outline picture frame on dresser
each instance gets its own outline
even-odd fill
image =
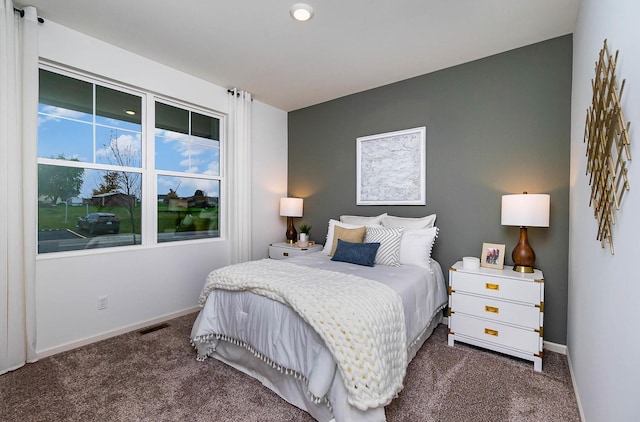
[[[484,243],[483,244],[480,262],[480,266],[483,267],[497,269],[502,270],[504,267],[505,244]]]

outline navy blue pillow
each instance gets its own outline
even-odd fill
[[[331,260],[351,263],[366,266],[374,266],[375,259],[377,251],[380,246],[380,243],[359,243],[349,242],[338,239],[338,242],[336,250]]]

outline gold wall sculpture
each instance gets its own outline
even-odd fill
[[[592,81],[593,94],[591,107],[587,111],[584,140],[587,145],[587,173],[591,188],[590,205],[594,210],[594,215],[598,224],[597,237],[604,249],[605,242],[609,243],[611,254],[614,254],[614,250],[611,227],[615,222],[615,212],[619,209],[624,193],[630,189],[627,174],[627,161],[631,161],[629,132],[630,122],[625,122],[620,102],[625,83],[624,79],[618,91],[615,71],[618,55],[617,50],[614,57],[610,56],[606,38],[595,67],[595,77]]]

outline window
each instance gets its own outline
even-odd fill
[[[145,120],[144,106],[156,96],[90,78],[43,67],[40,71],[38,125],[38,254],[118,246],[150,244],[161,242],[219,237],[220,159],[220,136],[221,118],[210,112],[185,105],[170,105],[163,102],[155,102],[155,121]],[[158,200],[152,200],[154,194],[150,188],[143,190],[155,178]],[[143,219],[156,216],[157,224],[145,225]]]
[[[219,237],[220,158],[220,119],[160,102],[155,102],[155,164],[157,172],[157,222],[158,242],[166,242],[180,240],[186,238],[198,238]]]

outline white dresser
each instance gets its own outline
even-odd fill
[[[455,340],[533,361],[535,371],[542,372],[544,299],[544,278],[540,269],[528,274],[516,272],[510,267],[500,270],[485,268],[470,270],[464,269],[461,260],[450,268],[449,277],[448,345],[453,347]]]
[[[310,245],[304,247],[300,247],[295,244],[286,243],[282,242],[283,243],[274,243],[269,246],[269,257],[272,259],[285,259],[290,257],[304,255],[309,253],[321,251],[323,249],[323,245],[316,244]]]

